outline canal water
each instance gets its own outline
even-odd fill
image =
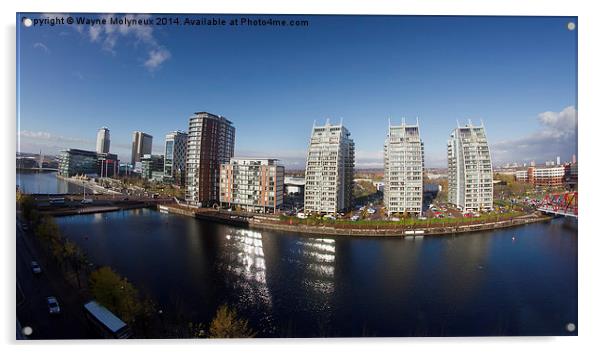
[[[202,221],[183,216],[164,214],[148,209],[57,218],[64,235],[78,243],[96,264],[111,266],[159,303],[163,310],[191,322],[209,323],[219,305],[228,304],[236,308],[261,337],[388,336],[557,335],[577,334],[566,329],[569,323],[577,324],[577,230],[561,219],[509,229],[453,236],[414,238],[378,238],[320,237],[274,231],[249,230]]]
[[[40,171],[42,172],[32,171],[29,172],[21,171],[16,174],[16,183],[20,188],[22,190],[27,193],[50,194],[58,194],[79,193],[83,192],[83,187],[79,186],[56,177],[56,172],[52,172]]]

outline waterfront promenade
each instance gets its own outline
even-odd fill
[[[552,217],[543,215],[538,212],[508,219],[502,219],[494,221],[482,221],[476,220],[466,221],[462,220],[449,225],[435,224],[425,226],[421,225],[403,225],[392,222],[386,225],[362,226],[353,227],[353,224],[338,224],[334,222],[330,225],[288,224],[275,215],[221,211],[213,209],[201,209],[189,208],[179,205],[171,205],[160,204],[156,207],[160,212],[180,214],[204,220],[217,222],[230,225],[246,227],[254,229],[264,229],[320,235],[373,236],[401,237],[410,236],[428,236],[454,234],[506,228],[550,220]]]

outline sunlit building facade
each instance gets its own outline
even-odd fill
[[[471,122],[463,127],[458,127],[453,130],[448,141],[448,181],[449,185],[448,196],[449,202],[466,211],[491,210],[493,206],[493,177],[491,157],[486,135],[484,125],[475,126]]]
[[[220,201],[223,207],[239,207],[246,211],[257,212],[273,212],[279,208],[283,203],[284,191],[284,166],[278,164],[276,159],[264,158],[231,158],[230,162],[221,165],[220,174]]]
[[[423,181],[424,159],[423,143],[420,136],[418,123],[414,125],[409,125],[404,122],[398,126],[390,125],[384,147],[384,203],[388,214],[411,214],[420,215],[422,210],[423,196]]]
[[[97,153],[109,153],[110,147],[110,132],[108,128],[104,127],[103,127],[98,131],[97,135],[96,150]]]
[[[219,203],[220,165],[227,162],[234,156],[235,129],[231,121],[223,117],[206,112],[197,112],[189,118],[189,124],[186,160],[186,200],[190,205],[199,206],[211,206],[215,203]]]
[[[140,162],[143,156],[151,153],[152,149],[152,144],[153,138],[151,135],[138,131],[134,131],[132,138],[132,145],[131,164],[135,165]]]
[[[304,209],[306,213],[327,213],[332,214],[347,209],[352,205],[353,177],[355,158],[354,140],[350,138],[350,132],[341,124],[332,126],[328,120],[324,126],[314,126],[309,144],[306,164],[305,181]]]

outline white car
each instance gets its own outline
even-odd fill
[[[297,218],[304,219],[308,218],[307,217],[307,215],[301,212],[297,213]]]
[[[47,298],[47,302],[50,315],[51,314],[60,314],[60,307],[58,301],[54,296],[51,296]]]
[[[350,218],[352,222],[353,221],[358,221],[360,217],[357,215],[355,215]]]
[[[33,274],[40,274],[42,271],[41,267],[39,266],[38,262],[34,261],[31,262],[31,267]]]
[[[369,208],[367,212],[370,214],[374,214],[376,211],[375,209],[371,208]]]

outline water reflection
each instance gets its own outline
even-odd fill
[[[407,239],[381,238],[313,237],[277,232],[240,229],[181,216],[161,214],[150,209],[56,218],[62,233],[82,246],[93,263],[112,266],[143,290],[148,290],[166,311],[181,311],[182,322],[210,322],[218,306],[224,304],[233,305],[242,317],[247,318],[260,337],[453,335],[543,335],[563,335],[566,322],[577,322],[577,233],[552,222],[493,232],[476,233],[459,236]]]
[[[20,171],[16,173],[16,185],[18,186],[27,193],[54,194],[80,193],[84,192],[81,186],[67,182],[56,177],[56,172],[46,172]]]
[[[336,251],[334,239],[320,238],[309,238],[306,240],[300,240],[296,243],[302,247],[300,254],[304,257],[309,271],[315,279],[314,283],[318,289],[325,293],[332,293],[334,272],[335,254]]]
[[[263,334],[271,334],[276,328],[272,322],[272,296],[267,284],[266,267],[263,248],[263,237],[261,232],[245,229],[229,228],[223,239],[225,240],[224,246],[219,267],[227,279],[225,285],[238,294],[233,303],[227,304],[233,304],[244,314],[250,312],[263,312],[260,318]]]

